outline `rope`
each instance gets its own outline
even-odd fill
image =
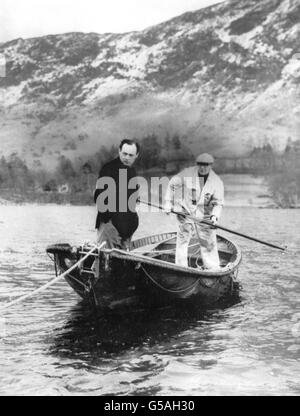
[[[49,282],[39,288],[35,290],[30,293],[20,297],[12,301],[7,303],[3,306],[0,309],[0,311],[2,311],[9,308],[14,305],[19,303],[43,291],[48,288],[61,279],[76,268],[81,263],[87,258],[90,256],[93,251],[94,251],[97,247],[99,251],[105,244],[105,242],[103,242],[100,246],[94,245],[92,249],[82,258],[62,274],[61,274]]]
[[[52,261],[54,262],[55,271],[55,275],[57,278],[58,274],[57,269],[57,265],[55,260],[55,256],[52,257],[48,252],[47,254],[48,256],[51,260]]]
[[[198,284],[200,279],[197,279],[195,283],[194,283],[188,288],[174,290],[168,289],[159,284],[145,269],[141,264],[142,271],[143,270],[146,275],[156,286],[165,291],[171,293],[182,293],[188,291],[195,288],[197,284]]]

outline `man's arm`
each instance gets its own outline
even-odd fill
[[[182,211],[182,202],[183,188],[184,182],[183,184],[183,179],[179,174],[174,176],[170,179],[170,180],[166,191],[164,209],[168,212],[169,212],[173,209],[177,210],[178,211]]]

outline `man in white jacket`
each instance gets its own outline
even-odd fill
[[[179,212],[188,213],[198,218],[211,221],[212,225],[216,225],[220,218],[222,207],[224,203],[224,188],[223,183],[219,176],[211,169],[215,159],[209,154],[203,153],[196,158],[196,165],[185,169],[171,179],[169,183],[165,197],[165,209],[167,213],[173,210]],[[220,268],[219,258],[217,246],[216,231],[211,227],[207,225],[197,225],[192,221],[183,217],[178,215],[179,227],[177,238],[176,253],[175,264],[188,267],[188,248],[191,237],[195,232],[199,240],[202,261],[204,269],[217,270]]]

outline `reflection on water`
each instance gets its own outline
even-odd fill
[[[290,250],[284,254],[241,238],[231,237],[242,248],[243,258],[239,275],[242,286],[240,297],[232,298],[230,303],[205,311],[195,307],[171,307],[149,312],[139,310],[129,313],[100,315],[91,306],[84,304],[63,280],[38,296],[8,310],[0,319],[0,394],[87,395],[169,395],[223,395],[234,394],[241,395],[300,394],[300,322],[299,281],[300,235],[296,231],[300,225],[300,211],[226,208],[222,220],[224,226],[280,245],[287,242]],[[53,265],[45,252],[46,246],[55,242],[81,243],[85,240],[93,241],[94,207],[29,206],[15,207],[0,207],[1,220],[0,273],[0,304],[23,295],[46,283],[54,277]],[[137,237],[151,233],[172,231],[175,225],[171,218],[166,219],[162,214],[141,214],[141,224]]]
[[[61,361],[66,359],[72,362],[78,362],[79,367],[87,368],[97,374],[102,373],[112,384],[100,382],[98,378],[93,382],[89,380],[89,389],[93,383],[93,389],[99,394],[145,394],[150,395],[163,394],[164,385],[163,378],[171,360],[175,378],[181,377],[182,367],[186,367],[186,363],[194,363],[195,368],[206,369],[213,368],[218,362],[215,355],[224,352],[227,347],[226,343],[218,342],[212,349],[210,345],[214,339],[213,328],[217,326],[223,327],[226,316],[226,309],[205,310],[195,307],[167,307],[152,311],[138,310],[120,315],[113,313],[101,314],[82,302],[70,311],[70,317],[64,326],[54,331],[53,336],[53,343],[49,349],[49,353]],[[185,389],[184,384],[180,388],[180,394],[196,394]],[[227,307],[236,305],[239,300],[235,297]],[[153,379],[163,377],[160,382],[153,383]],[[86,386],[80,385],[81,392],[86,392]],[[122,376],[117,382],[117,374]],[[188,373],[194,374],[191,367]]]
[[[223,320],[222,315],[218,315],[218,311],[223,309],[212,310],[203,310],[195,305],[181,306],[170,306],[154,310],[138,309],[134,311],[118,313],[108,312],[101,312],[85,302],[81,302],[70,311],[70,316],[65,326],[54,331],[54,345],[50,352],[67,357],[85,356],[86,360],[93,359],[98,359],[120,353],[124,351],[142,346],[149,349],[155,345],[168,341],[170,337],[178,335],[180,332],[190,330],[196,326],[200,328],[202,322],[207,323],[213,318],[214,322]],[[240,297],[236,295],[219,306],[224,309],[240,302]]]

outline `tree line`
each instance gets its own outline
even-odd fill
[[[2,156],[0,160],[0,191],[2,197],[19,201],[25,200],[43,202],[60,202],[87,203],[92,202],[92,195],[100,168],[108,161],[118,156],[118,146],[114,145],[107,147],[103,145],[94,154],[83,158],[81,157],[72,161],[64,155],[58,157],[55,169],[51,172],[41,168],[39,170],[30,168],[24,160],[16,153],[14,153],[7,157]],[[188,154],[178,135],[170,136],[168,134],[162,144],[155,134],[150,134],[136,140],[141,144],[141,152],[136,164],[138,171],[144,171],[155,166],[159,168],[163,172],[167,164],[172,158],[172,149],[176,152],[181,149],[185,149],[185,153]]]
[[[35,170],[28,167],[25,161],[21,159],[16,152],[6,158],[2,156],[0,160],[0,197],[21,202],[25,201],[88,204],[93,202],[92,197],[99,170],[105,163],[118,155],[118,146],[114,145],[107,147],[102,145],[95,154],[83,158],[79,158],[73,161],[63,155],[59,157],[54,171],[50,172],[44,169]],[[249,172],[249,163],[245,170],[237,158],[230,170],[222,165],[223,159],[217,160],[216,169],[218,173],[248,173],[265,174],[274,200],[281,207],[299,206],[300,200],[300,168],[299,163],[300,143],[294,145],[288,144],[283,154],[277,155],[269,145],[253,149],[246,161],[253,160],[253,168]],[[194,156],[184,144],[177,134],[171,136],[167,135],[162,143],[155,134],[150,134],[138,140],[141,146],[140,156],[137,160],[137,169],[140,174],[147,176],[147,171],[156,168],[163,175],[167,173],[173,174],[186,165],[193,164]]]

